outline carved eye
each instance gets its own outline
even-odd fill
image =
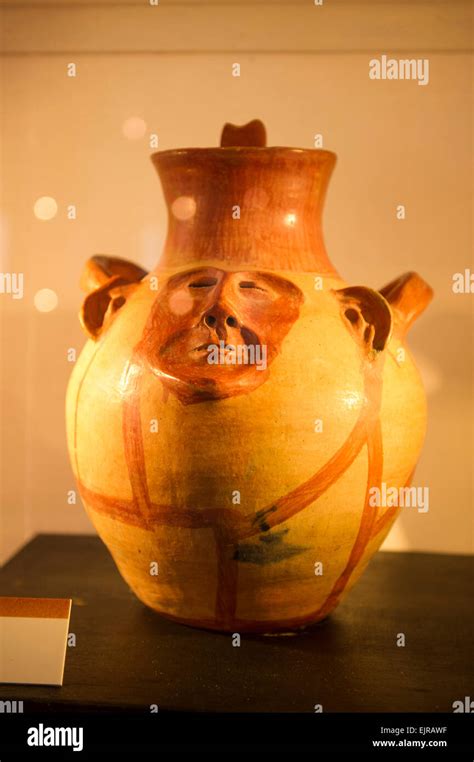
[[[349,308],[345,310],[345,317],[349,320],[352,325],[356,325],[359,321],[360,319],[360,315],[358,311],[352,308]]]
[[[209,288],[217,284],[217,279],[210,277],[204,277],[190,283],[188,288],[196,289],[205,288]]]
[[[241,281],[238,286],[242,289],[254,289],[266,293],[266,289],[263,288],[257,285],[255,282],[251,281]]]

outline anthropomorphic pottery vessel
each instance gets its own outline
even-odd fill
[[[86,264],[82,285],[87,292],[80,317],[89,339],[74,369],[67,394],[68,441],[72,464],[86,510],[128,584],[143,602],[165,616],[187,624],[233,632],[282,630],[306,626],[327,616],[356,581],[390,529],[400,508],[377,501],[377,490],[408,488],[424,438],[426,413],[423,387],[404,339],[411,324],[432,298],[431,288],[415,273],[407,273],[378,291],[362,286],[347,286],[327,258],[321,231],[321,210],[336,156],[330,151],[265,147],[265,128],[257,120],[241,128],[225,125],[220,148],[171,150],[153,154],[169,210],[169,234],[159,264],[150,274],[128,261],[97,255]]]

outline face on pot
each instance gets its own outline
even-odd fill
[[[167,386],[184,402],[195,402],[207,399],[217,399],[251,391],[267,379],[269,366],[279,352],[284,338],[297,318],[303,297],[302,292],[288,280],[266,272],[231,272],[216,268],[207,267],[186,271],[170,278],[155,302],[139,350]]]

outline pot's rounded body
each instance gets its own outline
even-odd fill
[[[412,273],[379,293],[362,287],[349,288],[321,255],[313,268],[283,267],[281,257],[274,268],[245,252],[240,258],[198,252],[204,232],[192,228],[200,208],[190,202],[191,193],[177,190],[178,225],[188,231],[184,256],[182,237],[167,246],[171,253],[152,274],[126,272],[126,264],[98,257],[87,272],[92,301],[86,299],[83,321],[90,338],[74,368],[67,395],[68,441],[72,464],[86,510],[128,584],[146,605],[183,623],[233,632],[266,631],[300,627],[325,618],[352,586],[386,536],[400,508],[382,501],[388,490],[407,488],[423,444],[426,414],[423,388],[403,337],[407,327],[429,298],[427,285]],[[234,227],[234,241],[244,240]]]

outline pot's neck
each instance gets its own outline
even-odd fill
[[[325,194],[336,156],[330,152],[279,148],[220,148],[216,149],[186,149],[155,154],[152,158],[160,176],[169,212],[169,225],[167,238],[159,267],[178,267],[201,261],[218,261],[267,269],[308,271],[326,274],[336,274],[326,252],[322,236],[321,219]]]

